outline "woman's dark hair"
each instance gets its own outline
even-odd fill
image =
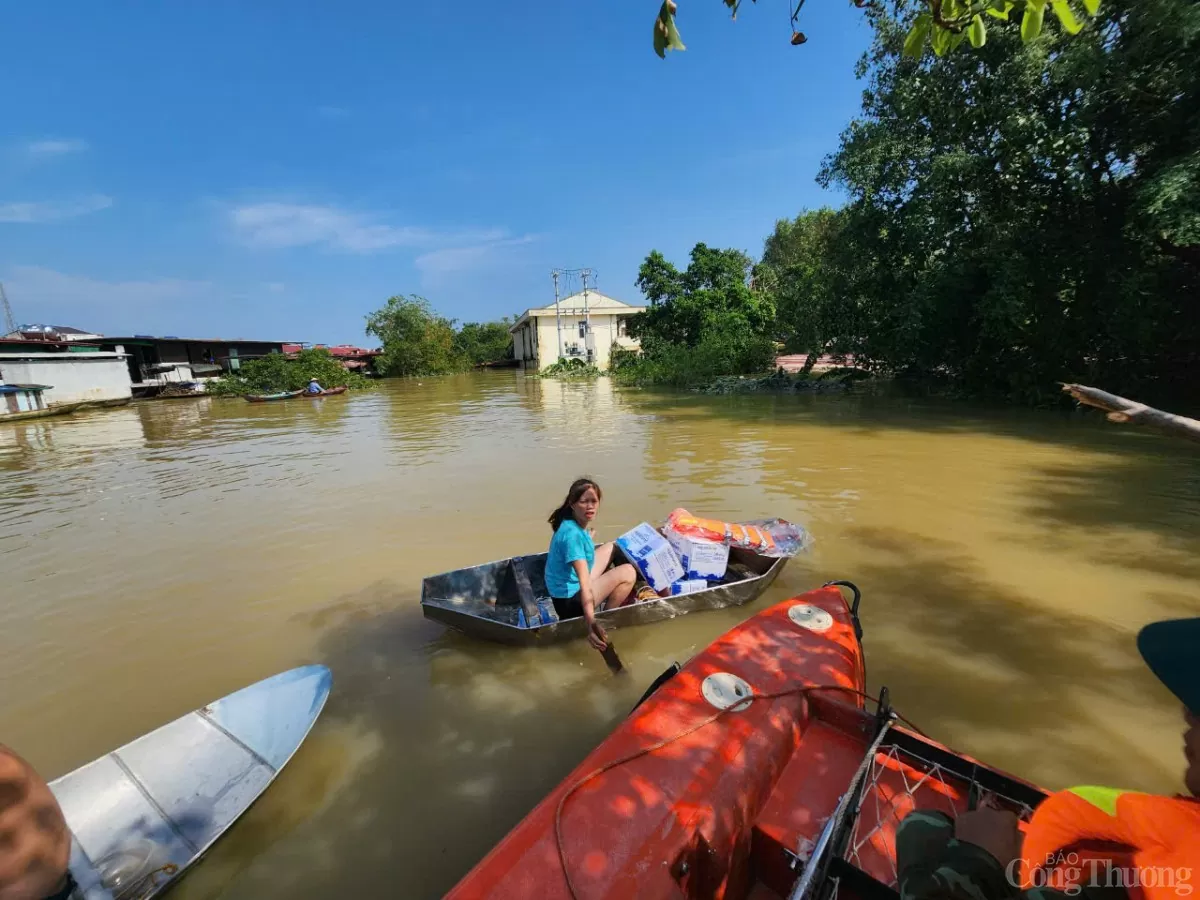
[[[572,507],[583,495],[589,488],[594,489],[599,500],[603,495],[599,486],[592,478],[582,477],[573,482],[563,503],[552,512],[548,520],[552,530],[556,532],[561,524],[566,520],[573,517]]]

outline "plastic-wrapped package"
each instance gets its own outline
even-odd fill
[[[674,547],[680,558],[685,570],[685,579],[691,580],[700,579],[718,581],[724,577],[729,559],[729,545],[725,543],[682,533],[673,529],[669,525],[663,529],[667,541]]]
[[[670,595],[673,596],[683,595],[708,589],[710,586],[709,582],[703,579],[684,579],[673,583],[670,588]]]
[[[673,511],[668,518],[665,528],[682,536],[709,541],[722,542],[730,546],[746,549],[770,558],[791,557],[807,549],[812,539],[803,527],[780,519],[757,520],[744,523],[730,523],[696,517],[681,508]]]
[[[619,537],[616,542],[628,559],[633,563],[647,583],[657,592],[666,591],[672,583],[684,577],[684,569],[675,550],[659,532],[647,523],[643,523]]]

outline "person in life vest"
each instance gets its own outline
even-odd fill
[[[1129,888],[1129,895],[1155,900],[1190,896],[1200,883],[1200,618],[1157,622],[1146,627],[1138,634],[1138,649],[1149,667],[1182,704],[1185,722],[1184,749],[1187,765],[1183,782],[1189,795],[1161,796],[1098,786],[1077,787],[1051,795],[1037,808],[1029,824],[1022,847],[1023,885],[1030,886],[1057,878],[1061,884]]]
[[[1022,837],[1015,814],[987,807],[962,814],[955,820],[938,811],[916,810],[902,821],[896,835],[897,866],[902,900],[994,900],[1019,896],[1044,898],[1112,896],[1114,888],[1137,900],[1163,900],[1192,896],[1200,879],[1200,618],[1155,622],[1141,630],[1136,643],[1145,662],[1182,704],[1186,726],[1184,748],[1187,765],[1183,781],[1189,794],[1168,797],[1094,786],[1077,787],[1050,795],[1037,807]]]

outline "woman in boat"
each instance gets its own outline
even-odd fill
[[[311,377],[305,393],[312,394],[319,394],[323,392],[323,388],[315,377]]]
[[[589,642],[601,652],[607,648],[607,635],[596,619],[596,612],[621,606],[630,599],[636,580],[636,571],[632,565],[623,564],[610,569],[614,545],[610,542],[595,548],[592,535],[592,525],[599,508],[602,490],[594,480],[586,477],[575,480],[563,502],[548,518],[553,531],[546,565],[545,580],[559,618],[563,620],[582,616],[587,621]]]

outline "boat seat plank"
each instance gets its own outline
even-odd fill
[[[537,621],[539,617],[537,601],[528,569],[526,557],[514,557],[511,565],[518,601],[524,611],[527,621]]]

